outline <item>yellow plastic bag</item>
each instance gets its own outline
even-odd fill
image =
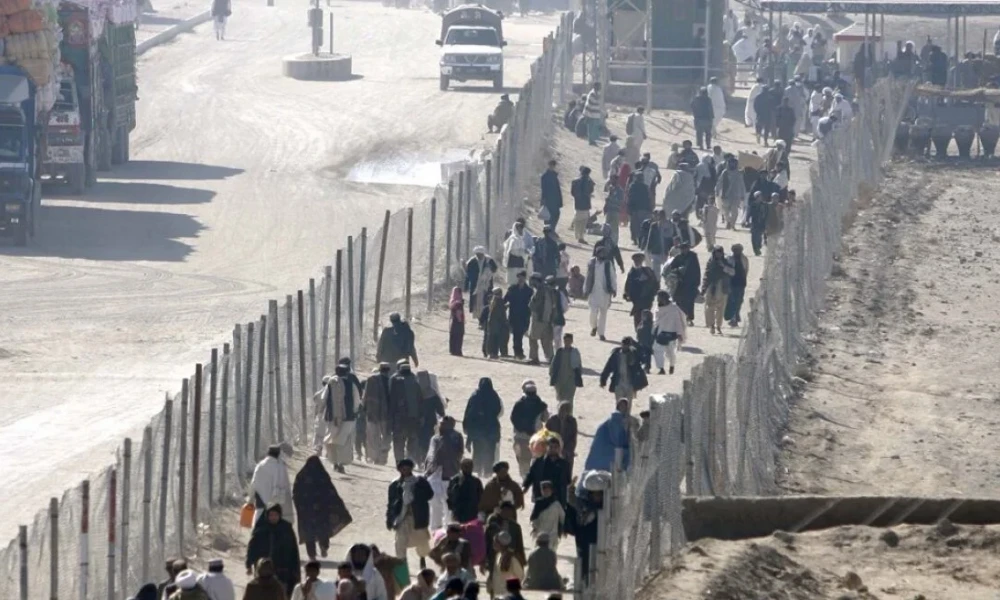
[[[549,439],[558,439],[561,445],[562,441],[561,436],[557,433],[543,427],[531,437],[529,441],[529,447],[533,457],[537,458],[545,454]]]

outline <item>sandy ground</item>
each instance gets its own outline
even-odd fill
[[[142,42],[167,29],[210,8],[211,2],[197,2],[193,0],[162,0],[158,2],[151,2],[152,9],[147,8],[141,15],[136,37],[138,42]]]
[[[439,18],[427,11],[387,9],[372,3],[337,4],[337,50],[353,52],[356,80],[339,84],[298,82],[280,76],[280,57],[308,49],[307,0],[286,0],[269,9],[264,3],[236,0],[226,42],[215,41],[210,23],[142,56],[137,128],[132,137],[133,162],[110,173],[84,198],[60,197],[58,188],[47,193],[40,216],[39,236],[25,249],[0,246],[0,378],[4,380],[4,410],[0,418],[0,444],[9,508],[0,519],[0,530],[12,534],[52,497],[113,460],[113,450],[125,435],[136,435],[161,405],[164,391],[175,391],[196,361],[207,361],[211,345],[222,345],[235,323],[258,316],[268,300],[301,288],[361,226],[377,226],[385,209],[398,209],[428,190],[344,182],[342,173],[354,163],[392,150],[421,152],[434,160],[447,151],[481,144],[486,116],[498,99],[492,88],[439,92],[437,79]],[[507,85],[520,87],[528,78],[530,60],[541,53],[541,40],[554,26],[555,17],[512,18],[508,27]]]
[[[448,323],[444,307],[415,324],[421,365],[438,374],[443,391],[449,398],[448,412],[461,418],[468,398],[481,376],[491,376],[508,410],[519,397],[522,380],[531,378],[539,383],[540,395],[554,409],[554,394],[547,384],[547,369],[512,361],[489,361],[476,354],[481,342],[480,332],[467,327],[465,359],[446,355]],[[576,410],[581,434],[576,465],[578,472],[587,455],[593,433],[613,409],[613,396],[598,387],[598,376],[616,340],[634,333],[627,305],[617,299],[608,318],[608,343],[589,337],[589,312],[584,302],[576,301],[568,312],[566,332],[574,332],[584,365],[584,388],[577,393]],[[350,545],[360,542],[373,543],[392,553],[394,535],[384,528],[385,495],[389,482],[397,475],[393,469],[357,463],[347,468],[347,475],[331,474],[354,517],[354,524],[332,541],[331,566],[345,554]],[[681,381],[705,355],[736,351],[740,331],[734,329],[721,336],[711,336],[704,325],[701,307],[697,308],[696,326],[690,329],[690,342],[679,355],[677,371],[673,376],[651,375],[651,386],[637,401],[637,411],[646,408],[649,393],[681,392]],[[243,584],[242,566],[248,532],[237,530],[236,508],[220,514],[211,533],[202,539],[198,562],[222,555]],[[577,165],[589,165],[599,172],[599,152],[559,128],[553,140],[552,155],[559,160],[565,199]],[[646,121],[651,138],[645,146],[662,165],[671,144],[691,137],[689,118],[676,113],[658,112]],[[752,148],[752,138],[742,124],[728,120],[723,124],[721,144],[728,151]],[[575,550],[571,538],[565,539],[559,549],[561,576],[572,579]],[[721,232],[717,243],[727,246],[739,242],[749,249],[749,234],[745,231]],[[501,458],[515,464],[509,422],[505,416]],[[570,244],[571,264],[584,265],[592,249]],[[756,291],[761,259],[751,258],[748,298]],[[565,210],[558,230],[564,239],[572,239]],[[806,169],[793,167],[793,183],[803,188]],[[613,114],[611,130],[623,132],[625,114]],[[813,155],[811,147],[794,153],[798,166]],[[528,227],[537,233],[539,224],[531,218]],[[703,265],[707,257],[704,247],[698,249]],[[410,553],[411,570],[416,571],[416,558]],[[297,468],[305,456],[297,456],[292,465]],[[527,514],[521,512],[522,527],[527,527]],[[537,198],[537,190],[530,190],[527,197]],[[628,239],[626,230],[621,230],[623,243]],[[622,247],[626,260],[632,250]],[[619,274],[619,285],[624,285],[624,276]]]
[[[707,539],[688,545],[659,576],[650,581],[638,595],[643,600],[666,598],[673,600],[759,600],[763,599],[806,600],[832,599],[845,600],[960,598],[964,600],[993,600],[997,597],[995,581],[1000,562],[996,551],[1000,530],[997,526],[955,527],[944,523],[940,526],[902,526],[893,530],[853,526],[795,535],[780,532],[768,538],[731,542]]]
[[[994,168],[968,168],[901,164],[893,167],[883,189],[859,215],[845,238],[844,252],[830,284],[827,307],[811,350],[814,365],[812,379],[793,414],[783,461],[788,472],[781,483],[790,491],[837,494],[887,494],[995,497],[999,473],[993,460],[1000,448],[996,433],[1000,390],[993,376],[998,349],[995,301],[1000,295],[1000,284],[995,274],[996,242],[1000,237],[1000,220],[992,209]]]

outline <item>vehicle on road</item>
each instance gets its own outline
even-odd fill
[[[442,48],[440,62],[440,90],[446,91],[452,82],[491,81],[494,89],[502,89],[504,84],[503,65],[503,48],[507,43],[503,37],[502,26],[503,14],[480,5],[460,5],[442,15],[441,37],[435,42]]]
[[[80,101],[72,70],[69,65],[63,65],[60,80],[59,94],[54,105],[49,114],[45,158],[42,169],[43,178],[47,176],[51,180],[61,180],[68,186],[73,194],[82,194],[87,186],[87,171],[85,158],[86,146],[85,141],[86,135],[82,125]]]
[[[0,69],[0,205],[3,209],[0,215],[0,234],[12,237],[16,246],[25,246],[29,236],[34,235],[36,214],[41,201],[41,186],[37,174],[39,162],[36,155],[39,134],[36,125],[38,118],[37,89],[29,74],[17,65],[2,65]]]
[[[130,147],[129,138],[136,125],[135,105],[137,100],[135,27],[133,22],[116,23],[108,19],[91,18],[91,7],[66,0],[59,5],[59,21],[63,34],[60,46],[64,74],[61,81],[58,102],[49,121],[48,147],[42,172],[51,179],[60,179],[69,185],[73,193],[80,193],[97,181],[97,171],[109,171],[113,165],[129,161]]]

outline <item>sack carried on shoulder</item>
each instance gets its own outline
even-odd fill
[[[243,505],[240,512],[240,527],[245,528],[251,528],[253,524],[255,512],[255,508],[253,503],[248,502]]]

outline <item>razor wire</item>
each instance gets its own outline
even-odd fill
[[[0,552],[0,598],[71,598],[111,600],[128,597],[144,583],[161,579],[165,561],[197,553],[197,537],[213,527],[213,509],[242,503],[255,464],[272,443],[312,444],[314,394],[341,356],[358,362],[371,357],[382,316],[396,310],[414,318],[442,305],[446,292],[461,279],[464,263],[477,245],[498,251],[503,234],[526,208],[521,191],[529,187],[552,128],[553,99],[562,104],[572,82],[572,13],[565,13],[556,32],[543,39],[543,54],[531,64],[531,79],[520,91],[512,118],[491,148],[445,174],[432,196],[386,216],[383,226],[351,236],[322,274],[294,293],[270,301],[254,319],[234,325],[231,338],[223,347],[210,350],[177,394],[168,395],[163,408],[142,432],[141,438],[128,439],[118,450],[115,461],[40,510],[25,531]],[[409,249],[402,257],[399,250],[404,239]]]
[[[859,98],[860,110],[852,121],[818,142],[818,158],[810,169],[810,189],[801,202],[785,210],[781,234],[770,236],[759,289],[750,300],[746,323],[736,356],[707,356],[684,383],[683,394],[651,397],[650,438],[639,445],[639,459],[626,471],[615,471],[599,520],[597,559],[583,597],[631,600],[642,586],[685,541],[682,522],[682,496],[776,495],[777,450],[788,420],[794,379],[807,353],[806,336],[814,329],[825,298],[826,280],[840,251],[844,223],[856,201],[867,201],[881,183],[883,166],[889,159],[895,130],[913,86],[884,78]]]

